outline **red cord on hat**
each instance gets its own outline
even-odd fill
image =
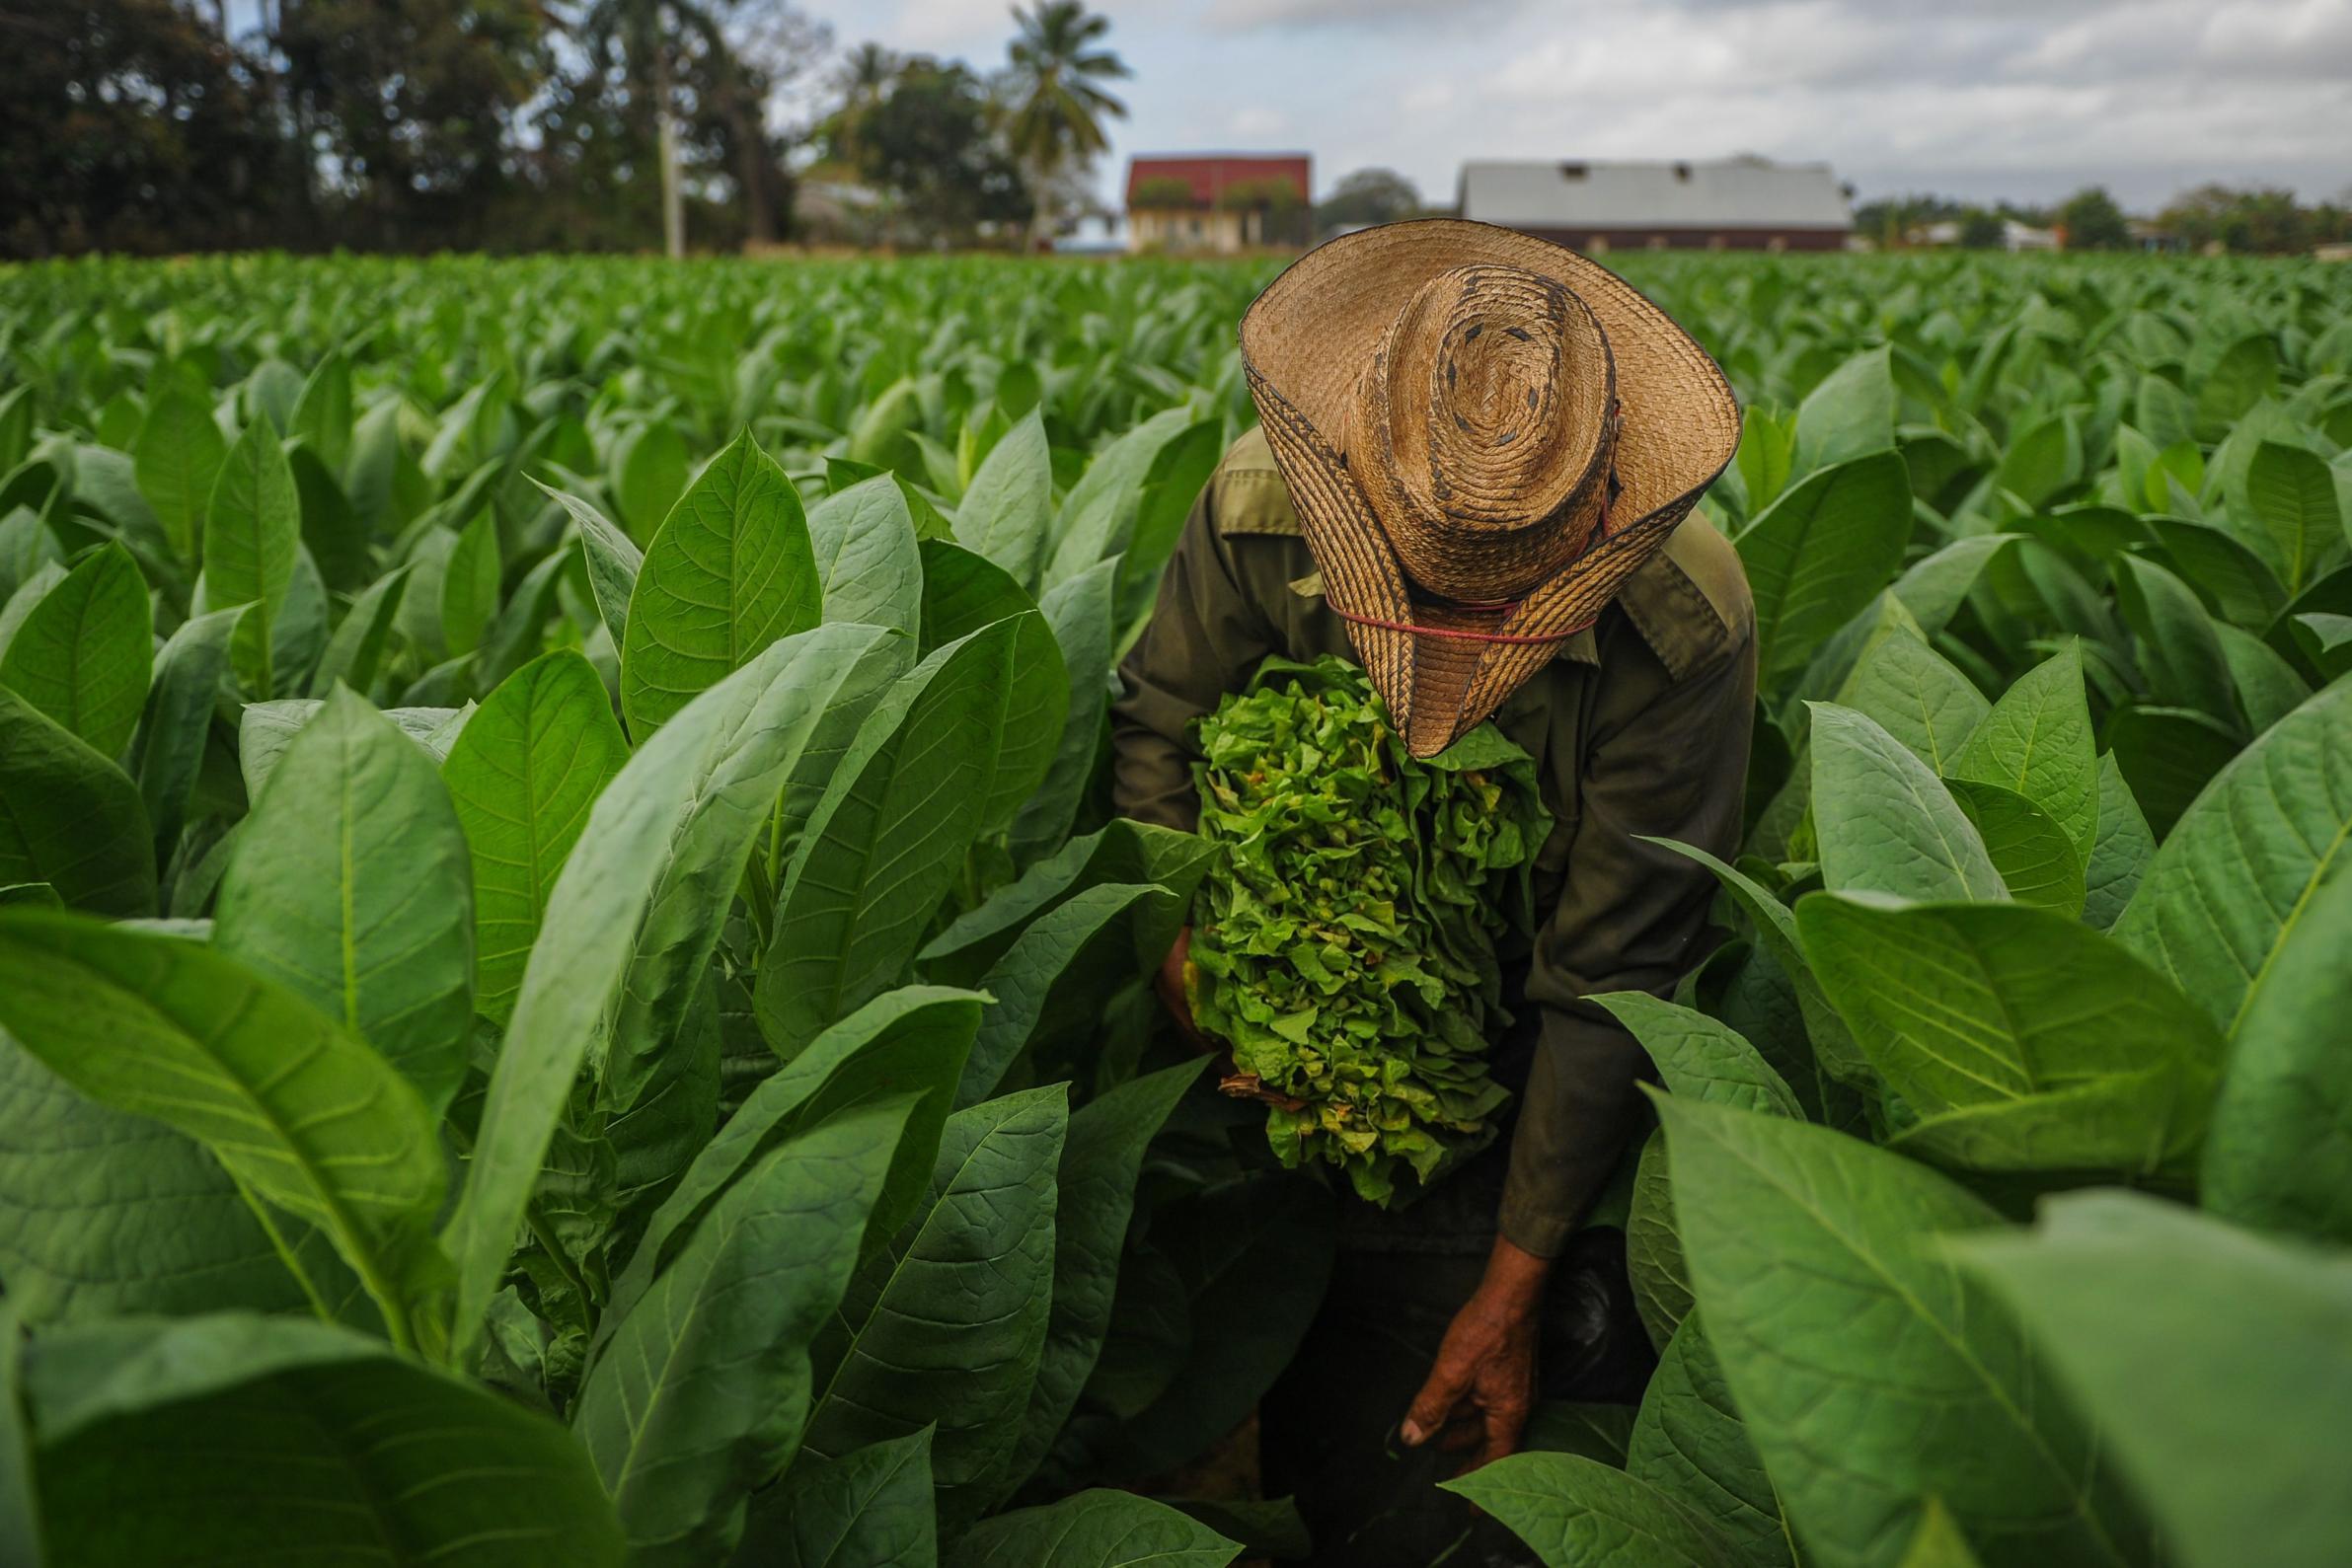
[[[1356,615],[1333,604],[1326,597],[1327,607],[1342,620],[1357,625],[1440,638],[1509,645],[1535,645],[1564,641],[1592,628],[1597,617],[1567,631],[1554,634],[1520,635],[1480,632],[1423,626]],[[1467,608],[1505,608],[1501,606],[1472,605]]]

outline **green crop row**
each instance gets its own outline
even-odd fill
[[[1297,1545],[1274,1506],[1173,1507],[1136,1493],[1241,1424],[1308,1330],[1333,1257],[1330,1190],[1235,1157],[1260,1112],[1200,1093],[1144,982],[1183,921],[1211,850],[1110,817],[1102,764],[1114,673],[1200,483],[1251,416],[1231,334],[1260,269],[982,261],[765,264],[244,259],[0,271],[0,1561],[192,1562],[1204,1564]],[[1533,1451],[1457,1483],[1554,1564],[1894,1564],[2352,1561],[2352,1515],[2333,1458],[2352,1435],[2352,1059],[2339,1048],[2352,974],[2352,272],[2307,264],[1635,258],[1628,268],[1720,356],[1749,410],[1739,457],[1701,514],[1734,538],[1755,589],[1763,673],[1746,854],[1718,866],[1730,938],[1671,999],[1605,998],[1658,1064],[1660,1123],[1591,1224],[1620,1227],[1660,1366],[1640,1408],[1550,1411]]]

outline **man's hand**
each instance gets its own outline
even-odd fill
[[[1442,1342],[1431,1371],[1401,1428],[1404,1444],[1416,1447],[1435,1436],[1447,1450],[1479,1449],[1471,1469],[1513,1454],[1534,1402],[1540,1302],[1551,1263],[1498,1237],[1480,1286],[1457,1313]]]
[[[1184,1036],[1196,1050],[1204,1054],[1218,1054],[1223,1048],[1204,1035],[1194,1021],[1189,1005],[1185,977],[1191,930],[1187,925],[1180,930],[1171,949],[1154,978],[1154,987],[1161,1001]]]

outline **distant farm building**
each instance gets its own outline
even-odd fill
[[[1475,162],[1465,165],[1459,186],[1462,217],[1502,225],[1585,252],[1625,249],[1842,250],[1853,231],[1848,196],[1825,164],[1783,165],[1745,155],[1727,160],[1677,162]]]
[[[2054,230],[2029,225],[2013,217],[2000,217],[2000,238],[1998,248],[2011,253],[2055,251],[2062,248],[2058,234]],[[1934,248],[1957,247],[1964,243],[1965,227],[1960,220],[1939,220],[1908,232],[1905,239],[1913,245]]]
[[[1257,247],[1297,245],[1305,242],[1312,221],[1310,157],[1305,154],[1210,154],[1139,156],[1131,160],[1126,189],[1129,250],[1233,254]]]

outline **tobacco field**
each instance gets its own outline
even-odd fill
[[[1216,851],[1110,815],[1104,762],[1115,670],[1202,481],[1252,419],[1233,336],[1263,267],[949,260],[806,263],[238,258],[0,269],[0,1563],[1176,1567],[1305,1555],[1284,1504],[1186,1498],[1170,1479],[1240,1427],[1307,1331],[1333,1256],[1331,1181],[1235,1157],[1259,1110],[1212,1094],[1148,989]],[[2352,268],[2241,261],[1631,256],[1623,266],[1718,355],[1749,411],[1739,456],[1693,522],[1732,536],[1755,590],[1762,674],[1746,852],[1715,873],[1728,939],[1674,995],[1602,998],[1657,1064],[1656,1121],[1590,1224],[1619,1227],[1658,1365],[1640,1405],[1547,1408],[1525,1452],[1451,1483],[1556,1565],[1871,1568],[2352,1563]]]

